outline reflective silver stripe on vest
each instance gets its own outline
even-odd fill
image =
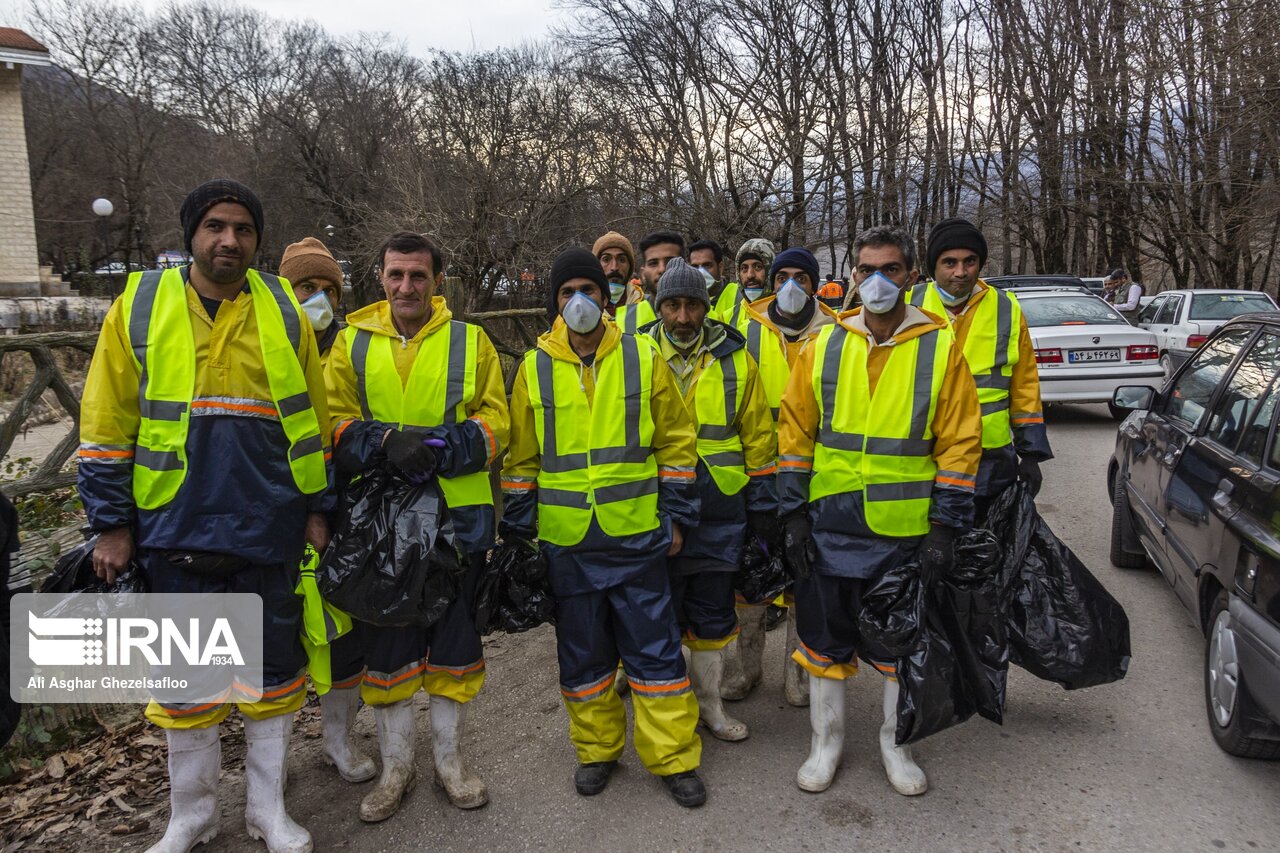
[[[658,493],[659,485],[657,478],[652,478],[644,480],[598,488],[594,490],[596,505],[605,504],[633,499]]]
[[[272,274],[259,272],[261,278],[275,300],[283,318],[286,334],[295,353],[299,353],[302,345],[301,330],[298,314],[280,282],[279,278]]]
[[[929,499],[933,494],[934,480],[916,481],[897,483],[866,484],[866,501],[884,501]]]
[[[1008,351],[1012,330],[1011,326],[1012,316],[1012,299],[1006,294],[997,290],[993,289],[997,296],[997,323],[995,349],[995,356],[991,373],[997,375],[1008,362]]]
[[[134,460],[139,466],[155,471],[167,471],[182,470],[183,464],[177,453],[170,451],[156,451],[139,445],[136,448]]]
[[[866,440],[865,445],[865,452],[877,455],[912,456],[924,456],[933,454],[934,440],[921,438],[903,439],[878,438],[874,437]]]
[[[917,307],[923,307],[926,299],[928,287],[932,286],[927,283],[922,283],[915,286],[912,290],[910,298],[910,304]]]
[[[323,443],[321,437],[317,434],[301,440],[292,446],[289,452],[289,458],[291,462],[313,453],[323,453]]]
[[[633,335],[636,334],[638,322],[638,312],[636,308],[636,304],[626,306],[626,310],[624,314],[624,322],[623,327],[625,333]]]
[[[357,378],[357,389],[362,415],[365,420],[373,420],[368,401],[368,394],[366,384],[366,373],[369,348],[373,337],[371,332],[363,329],[355,329],[351,352],[351,363]]]
[[[736,401],[738,382],[735,362],[731,354],[718,360],[722,369],[725,421],[724,425],[699,425],[698,438],[715,441],[732,439],[737,433],[735,425],[736,417]]]
[[[761,323],[753,321],[748,324],[747,335],[746,334],[748,351],[756,362],[760,364],[761,334]]]
[[[995,401],[982,403],[980,404],[981,416],[985,417],[1008,408],[1009,403],[1008,399],[1004,399]]]
[[[739,451],[725,451],[709,454],[702,457],[707,465],[715,467],[726,467],[745,468],[745,456],[743,452]]]
[[[142,273],[130,311],[129,337],[134,356],[140,366],[138,397],[141,417],[152,420],[179,421],[188,406],[185,402],[149,400],[146,395],[149,379],[146,354],[150,324],[163,271],[147,271]]]
[[[590,503],[587,494],[563,489],[540,487],[538,491],[538,502],[544,505],[565,507],[586,510],[590,509]]]
[[[833,418],[836,402],[836,392],[841,364],[842,352],[847,333],[842,327],[836,326],[828,337],[821,378],[823,409],[818,442],[829,448],[854,451],[861,449],[863,436],[837,433],[832,429]]]
[[[1000,374],[982,374],[973,376],[977,388],[1008,390],[1011,388],[1011,377]]]
[[[915,373],[913,381],[913,406],[910,437],[915,438],[924,438],[929,428],[929,411],[932,398],[932,381],[935,355],[939,333],[934,330],[919,337],[916,355]]]
[[[458,409],[464,402],[463,398],[465,381],[467,341],[468,333],[467,324],[456,320],[451,322],[443,420],[445,426],[458,423]]]
[[[627,463],[640,464],[645,462],[650,454],[649,448],[640,447],[640,429],[642,398],[640,367],[640,342],[634,338],[624,336],[619,341],[619,347],[623,361],[622,366],[624,382],[625,407],[624,439],[626,444],[622,446],[595,449],[590,452],[590,459],[594,464]]]
[[[588,458],[586,453],[559,454],[557,440],[553,372],[554,360],[545,350],[537,349],[534,356],[534,363],[537,374],[540,396],[540,404],[543,410],[543,445],[541,459],[541,469],[548,473],[564,473],[581,469],[587,466]],[[544,498],[546,492],[555,490],[539,488],[540,502],[552,503]]]
[[[180,401],[156,401],[140,397],[139,404],[141,417],[151,420],[164,421],[180,421],[183,413],[187,410],[187,403]],[[144,369],[140,382],[139,390],[141,394],[145,393],[146,383],[146,373]]]
[[[308,392],[299,392],[301,393],[280,400],[277,404],[280,417],[283,419],[307,410],[311,407],[310,396]]]

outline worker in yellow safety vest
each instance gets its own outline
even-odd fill
[[[382,760],[381,776],[360,804],[360,818],[370,823],[393,815],[416,778],[413,698],[419,689],[429,694],[434,768],[453,806],[474,809],[488,802],[486,785],[465,766],[459,748],[465,709],[484,683],[485,661],[473,614],[475,591],[494,537],[495,509],[488,469],[507,444],[509,424],[501,367],[495,350],[482,328],[455,319],[443,297],[434,295],[443,280],[444,258],[439,246],[419,233],[399,232],[388,238],[380,251],[381,280],[387,299],[349,314],[325,370],[339,471],[343,476],[385,466],[410,482],[421,483],[435,476],[444,496],[459,546],[469,558],[461,593],[430,628],[362,626],[366,670],[360,690],[365,702],[374,708]]]
[[[672,371],[697,430],[697,480],[701,512],[698,526],[687,532],[682,552],[668,561],[676,612],[690,653],[691,676],[700,711],[700,721],[718,740],[745,741],[749,733],[746,725],[725,713],[721,696],[722,652],[738,635],[733,581],[749,534],[772,547],[777,541],[776,427],[766,403],[755,362],[746,351],[745,338],[734,328],[709,316],[711,306],[702,272],[675,258],[660,279],[656,301],[660,320],[641,330],[655,342]]]
[[[873,641],[858,634],[858,613],[864,588],[879,575],[914,558],[920,562],[923,584],[930,584],[953,564],[956,532],[972,524],[974,485],[981,453],[979,405],[974,382],[947,321],[904,302],[905,286],[917,278],[913,242],[901,229],[874,228],[860,234],[854,242],[855,272],[863,307],[842,314],[838,324],[824,328],[798,358],[783,400],[779,440],[779,486],[785,555],[795,577],[795,601],[801,645],[793,656],[810,672],[811,751],[796,777],[800,789],[817,793],[830,786],[842,756],[845,721],[845,679],[856,675],[860,657],[886,676],[879,741],[882,761],[892,787],[905,796],[926,791],[928,781],[907,747],[896,747],[898,685],[894,660]]]
[[[609,284],[609,304],[606,312],[614,318],[620,310],[645,302],[645,293],[639,281],[633,246],[628,238],[616,231],[609,231],[595,241],[592,252],[599,260]],[[555,306],[549,306],[553,315]]]
[[[579,763],[574,785],[583,797],[602,792],[624,749],[627,723],[625,708],[614,687],[620,659],[634,699],[636,752],[648,770],[663,779],[675,801],[686,807],[701,806],[707,794],[697,774],[702,746],[696,731],[698,709],[684,661],[666,561],[681,552],[685,530],[697,524],[696,443],[693,425],[671,371],[650,337],[626,335],[602,317],[609,287],[598,260],[584,249],[567,249],[554,260],[550,277],[558,311],[552,328],[520,362],[512,391],[512,442],[501,477],[504,496],[503,539],[540,540],[556,605],[556,631],[561,690]]]
[[[246,744],[246,827],[251,837],[264,839],[271,850],[311,850],[311,835],[288,816],[283,799],[292,718],[304,701],[306,660],[299,637],[303,609],[294,589],[305,545],[323,550],[330,537],[325,513],[335,507],[329,472],[328,415],[317,343],[286,281],[250,268],[263,232],[263,208],[254,193],[238,182],[222,178],[200,185],[184,199],[179,216],[192,265],[133,274],[106,317],[86,381],[81,410],[78,486],[90,527],[99,535],[92,559],[98,575],[111,582],[136,556],[155,593],[258,594],[263,606],[263,670],[260,684],[240,684],[217,695],[168,696],[147,706],[146,717],[167,732],[171,811],[167,830],[153,851],[185,851],[218,832],[219,726],[234,700],[242,712]]]
[[[748,305],[744,292],[737,281],[724,282],[723,277],[724,250],[715,240],[705,239],[691,244],[689,248],[689,264],[705,274],[711,308],[708,316],[735,328],[739,327],[744,321]]]
[[[817,260],[809,250],[796,246],[774,256],[768,276],[775,294],[750,304],[749,323],[744,331],[749,354],[756,360],[770,412],[776,421],[792,365],[802,350],[823,328],[836,322],[836,313],[815,298],[819,275]],[[732,701],[744,699],[762,678],[767,611],[769,602],[748,602],[740,600],[738,610],[740,633],[737,656],[728,658],[722,696]],[[807,674],[791,657],[798,643],[794,608],[788,608],[784,671],[784,697],[791,706],[804,707],[809,701]]]
[[[1047,436],[1035,354],[1025,317],[1014,295],[987,285],[979,276],[987,258],[987,244],[981,232],[967,220],[957,218],[942,221],[931,230],[926,250],[926,261],[934,280],[915,285],[909,292],[908,302],[949,321],[977,385],[982,414],[982,457],[976,489],[977,521],[982,524],[989,501],[1017,479],[1026,481],[1035,495],[1043,482],[1039,464],[1053,457]]]
[[[636,334],[639,328],[657,319],[652,303],[658,281],[670,260],[676,257],[685,258],[685,240],[679,233],[665,231],[658,231],[647,235],[638,243],[641,254],[640,278],[645,297],[644,301],[621,306],[615,315],[614,320],[619,329],[628,334]]]
[[[769,275],[776,252],[772,242],[765,238],[752,238],[743,242],[735,256],[738,281],[742,291],[744,301],[748,308],[773,293]],[[744,333],[751,318],[751,311],[744,310],[739,313],[735,327]]]

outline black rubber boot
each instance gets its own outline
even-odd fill
[[[675,801],[683,807],[690,808],[701,806],[706,802],[706,789],[695,771],[688,771],[667,776],[661,777]]]
[[[581,764],[574,773],[574,782],[577,792],[583,796],[593,796],[602,792],[607,785],[611,774],[617,765],[617,761]]]

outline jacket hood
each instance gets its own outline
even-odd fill
[[[374,333],[398,339],[402,337],[393,320],[389,302],[384,300],[361,308],[347,316],[347,325]],[[427,323],[412,339],[417,340],[436,331],[452,320],[453,315],[443,296],[436,295],[431,299],[432,313]]]
[[[904,322],[909,326],[894,334],[893,340],[899,344],[921,336],[931,331],[950,328],[950,323],[929,312],[907,304],[907,312]],[[860,335],[864,334],[860,326],[865,326],[865,319],[856,323],[850,322],[856,317],[861,317],[864,310],[860,307],[839,313],[837,323],[847,330]]]
[[[557,316],[550,330],[540,335],[537,341],[537,348],[543,350],[557,360],[580,364],[581,360],[569,342],[569,330],[562,317]],[[619,344],[622,333],[615,324],[606,318],[601,319],[606,329],[596,352],[597,361]]]
[[[718,359],[746,347],[746,338],[742,333],[733,327],[718,320],[707,318],[704,322],[704,333],[710,346],[710,352],[712,356]],[[641,327],[637,332],[650,336],[656,341],[661,342],[662,328],[662,320],[656,320]]]

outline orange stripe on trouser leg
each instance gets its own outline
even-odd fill
[[[423,689],[430,695],[443,697],[462,703],[469,702],[478,694],[485,680],[485,661],[482,659],[466,667],[437,667],[428,663],[422,678]]]
[[[424,661],[418,661],[394,673],[384,673],[367,670],[361,685],[361,697],[366,704],[374,706],[395,704],[411,697],[422,687],[426,665]]]
[[[166,729],[194,729],[205,728],[219,724],[230,713],[231,707],[230,702],[222,701],[206,703],[190,707],[166,707],[152,700],[148,704],[144,713],[148,720],[159,727]]]
[[[618,760],[623,750],[627,724],[624,704],[614,689],[609,689],[613,683],[612,673],[608,678],[585,689],[589,691],[599,690],[598,695],[589,699],[571,699],[562,688],[562,696],[570,721],[570,737],[575,749],[579,763],[583,764]]]
[[[858,671],[857,659],[849,663],[837,663],[808,647],[801,641],[796,649],[792,654],[792,658],[803,668],[814,676],[836,680],[840,680],[855,677]]]
[[[701,741],[696,732],[698,717],[697,700],[690,689],[666,695],[656,695],[643,691],[633,678],[633,708],[635,716],[634,744],[638,755],[649,771],[660,777],[697,769],[700,765],[701,753]]]

